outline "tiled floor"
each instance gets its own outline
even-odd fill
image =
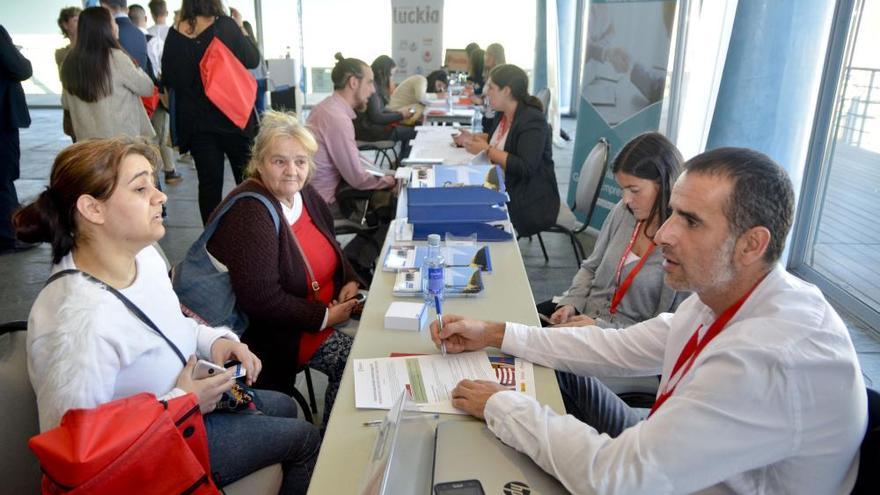
[[[22,178],[16,182],[20,197],[23,202],[36,195],[46,186],[54,155],[71,141],[61,133],[61,111],[52,109],[32,110],[33,125],[21,133],[22,155]],[[30,251],[0,257],[0,304],[0,321],[26,319],[31,304],[46,278],[50,267],[50,249],[46,244]],[[544,240],[551,258],[549,263],[545,262],[538,241],[521,240],[520,244],[535,300],[539,302],[548,299],[566,289],[576,269],[570,245],[564,235],[546,234]],[[160,242],[171,262],[176,262],[182,258],[186,250],[202,231],[196,202],[197,186],[194,169],[191,164],[180,162],[177,169],[185,176],[183,183],[167,187],[168,201],[167,234]],[[850,329],[868,384],[876,386],[880,385],[880,342],[873,331],[852,322]],[[561,192],[568,189],[572,141],[554,149],[554,158]],[[323,405],[323,392],[327,382],[321,373],[313,372],[319,406]],[[574,136],[575,120],[565,119],[562,127]],[[582,239],[588,252],[592,249],[593,239],[585,235]],[[232,188],[231,175],[227,172],[227,190]],[[304,384],[300,384],[300,390],[305,390]]]

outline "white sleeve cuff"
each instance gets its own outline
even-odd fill
[[[157,398],[158,400],[162,401],[166,401],[186,395],[188,392],[176,387],[167,393]]]
[[[512,322],[505,322],[505,331],[501,347],[502,352],[516,356],[522,357],[525,349],[526,335],[530,330],[530,326]]]
[[[494,434],[507,443],[512,437],[507,430],[512,426],[506,419],[519,405],[534,402],[534,399],[527,395],[516,391],[509,390],[497,393],[491,396],[487,402],[484,411],[484,417],[489,428]]]
[[[211,358],[211,349],[214,342],[220,338],[225,338],[236,342],[240,341],[237,335],[227,327],[210,327],[203,325],[199,325],[197,335],[197,354],[202,357]]]

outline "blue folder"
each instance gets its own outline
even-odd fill
[[[504,205],[509,200],[506,193],[482,187],[456,187],[448,188],[440,187],[438,188],[416,188],[407,190],[407,201],[410,208],[414,206],[451,205]]]
[[[460,205],[456,204],[436,205],[415,205],[410,203],[408,207],[408,221],[413,224],[432,223],[481,223],[503,221],[508,219],[507,210],[489,205]]]

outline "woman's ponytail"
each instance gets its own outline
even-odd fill
[[[15,212],[12,218],[12,222],[17,238],[22,241],[32,243],[48,242],[52,245],[53,263],[57,263],[70,252],[73,246],[73,233],[69,212],[60,212],[51,190],[47,188],[38,197],[35,201],[21,208]]]

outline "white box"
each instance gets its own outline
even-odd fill
[[[426,326],[428,313],[426,305],[422,302],[417,303],[413,302],[403,302],[395,301],[390,304],[386,312],[384,322],[386,329],[399,330],[419,331]]]

